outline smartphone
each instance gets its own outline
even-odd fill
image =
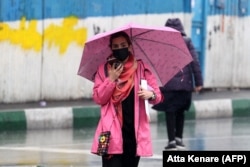
[[[115,58],[110,58],[107,60],[110,65],[113,66],[114,64],[115,69],[122,63]]]
[[[114,63],[114,68],[117,69],[117,68],[121,63],[122,62],[116,61]]]

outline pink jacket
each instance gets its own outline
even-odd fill
[[[104,68],[104,64],[99,67],[95,77],[95,82],[93,90],[93,98],[95,102],[101,106],[100,118],[94,137],[91,152],[95,154],[97,153],[98,144],[98,140],[99,134],[103,131],[111,131],[111,135],[109,148],[108,153],[111,154],[123,154],[123,142],[121,126],[117,117],[116,112],[113,105],[110,100],[114,89],[116,84],[115,82],[111,82],[105,75]],[[157,81],[148,66],[140,61],[138,61],[138,67],[136,73],[134,88],[135,94],[135,104],[134,108],[135,114],[135,128],[137,147],[137,156],[152,156],[152,145],[150,129],[150,125],[146,115],[145,106],[144,100],[139,98],[137,95],[139,89],[140,79],[143,78],[147,80],[148,84],[154,91],[156,95],[156,99],[152,101],[148,101],[152,104],[155,104],[160,102],[162,98]]]

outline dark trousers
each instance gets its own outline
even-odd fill
[[[185,110],[178,110],[180,111],[170,112],[165,112],[165,115],[167,131],[169,141],[171,141],[175,140],[175,137],[183,138],[182,137],[184,125],[185,114],[184,116],[184,114]]]
[[[139,156],[135,156],[123,154],[118,154],[120,155],[114,155],[110,158],[102,157],[102,167],[138,167],[139,162],[140,158]]]

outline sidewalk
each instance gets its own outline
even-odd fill
[[[99,116],[99,106],[94,103],[91,99],[79,99],[81,100],[67,101],[60,101],[42,102],[19,104],[0,104],[0,131],[7,130],[15,130],[38,129],[63,128],[82,128],[88,126],[92,126],[97,124]],[[199,94],[193,94],[193,100],[191,108],[186,114],[186,119],[207,119],[229,117],[241,117],[250,116],[250,89],[232,90],[223,89],[225,90],[218,90],[214,91],[210,90],[204,91]],[[151,121],[153,123],[162,121],[164,117],[163,113],[150,109]]]

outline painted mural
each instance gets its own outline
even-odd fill
[[[248,55],[247,36],[250,33],[247,27],[249,27],[250,4],[250,0],[229,0],[225,1],[195,0],[173,0],[169,1],[159,0],[142,0],[136,1],[132,0],[120,1],[112,0],[108,1],[98,0],[61,0],[59,4],[57,0],[0,0],[0,48],[1,52],[0,59],[0,64],[1,68],[0,73],[0,102],[9,103],[48,100],[63,100],[85,98],[90,98],[92,95],[92,89],[93,83],[77,75],[77,72],[85,42],[88,38],[101,32],[104,32],[131,22],[147,25],[164,26],[166,19],[172,17],[179,17],[184,23],[187,34],[191,36],[199,53],[199,57],[203,72],[206,88],[250,88],[250,77],[246,72],[250,66],[249,64],[250,60]]]
[[[0,49],[5,54],[1,54],[1,66],[4,70],[1,71],[0,87],[0,102],[8,103],[34,101],[47,100],[61,100],[85,98],[91,97],[92,94],[91,89],[93,83],[77,75],[77,72],[85,42],[88,38],[94,35],[131,22],[135,22],[139,20],[141,24],[164,25],[165,21],[169,16],[169,12],[177,13],[178,16],[183,17],[182,12],[187,5],[185,1],[173,1],[162,4],[162,0],[148,0],[143,2],[130,0],[125,2],[112,0],[107,2],[100,0],[91,1],[79,0],[61,0],[59,4],[57,0],[2,0],[0,3],[1,12],[0,13]]]

